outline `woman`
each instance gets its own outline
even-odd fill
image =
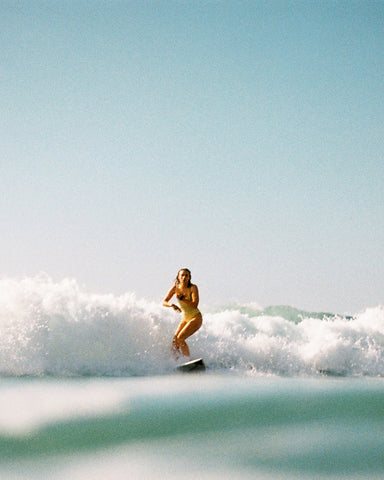
[[[191,273],[188,269],[184,268],[178,272],[174,286],[171,287],[163,301],[163,306],[173,308],[174,310],[182,313],[182,319],[173,337],[172,349],[176,358],[180,351],[185,357],[190,357],[190,352],[185,340],[198,330],[202,324],[202,316],[198,308],[199,298],[198,290],[197,286],[191,283]],[[175,294],[181,307],[169,302]]]

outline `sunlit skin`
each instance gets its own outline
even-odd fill
[[[197,286],[191,283],[191,279],[190,272],[185,269],[181,269],[178,273],[175,284],[171,287],[163,301],[163,306],[172,308],[178,312],[183,313],[183,317],[174,335],[172,343],[172,350],[175,356],[178,356],[179,352],[186,357],[190,357],[190,350],[185,340],[196,332],[202,326],[202,315],[197,309],[199,301],[199,295]],[[183,303],[183,310],[177,305],[170,302],[174,294],[177,299]]]

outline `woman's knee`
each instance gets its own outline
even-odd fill
[[[182,346],[186,344],[185,339],[183,336],[183,335],[180,334],[180,336],[177,336],[176,341],[176,342],[178,346]]]
[[[193,334],[200,328],[202,324],[201,320],[196,320],[198,321],[192,321],[177,335],[178,340],[184,341]]]
[[[174,337],[173,342],[175,344],[178,346],[181,346],[185,344],[185,340],[182,335],[181,333]]]

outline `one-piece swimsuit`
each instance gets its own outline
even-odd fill
[[[188,322],[189,321],[193,319],[199,314],[201,313],[197,307],[194,307],[179,299],[179,304],[182,311],[183,320]],[[188,292],[188,294],[184,296],[186,300],[190,301],[192,300],[191,296],[191,292]]]

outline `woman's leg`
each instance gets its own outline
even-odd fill
[[[176,360],[179,356],[180,352],[181,349],[177,338],[179,334],[183,329],[186,326],[187,322],[183,320],[179,325],[174,335],[172,342],[172,351],[173,355],[175,358]]]
[[[186,323],[183,327],[178,329],[175,335],[174,339],[177,346],[181,351],[184,356],[190,357],[190,353],[189,348],[185,340],[197,331],[201,327],[202,323],[202,318],[201,313],[191,320]]]

